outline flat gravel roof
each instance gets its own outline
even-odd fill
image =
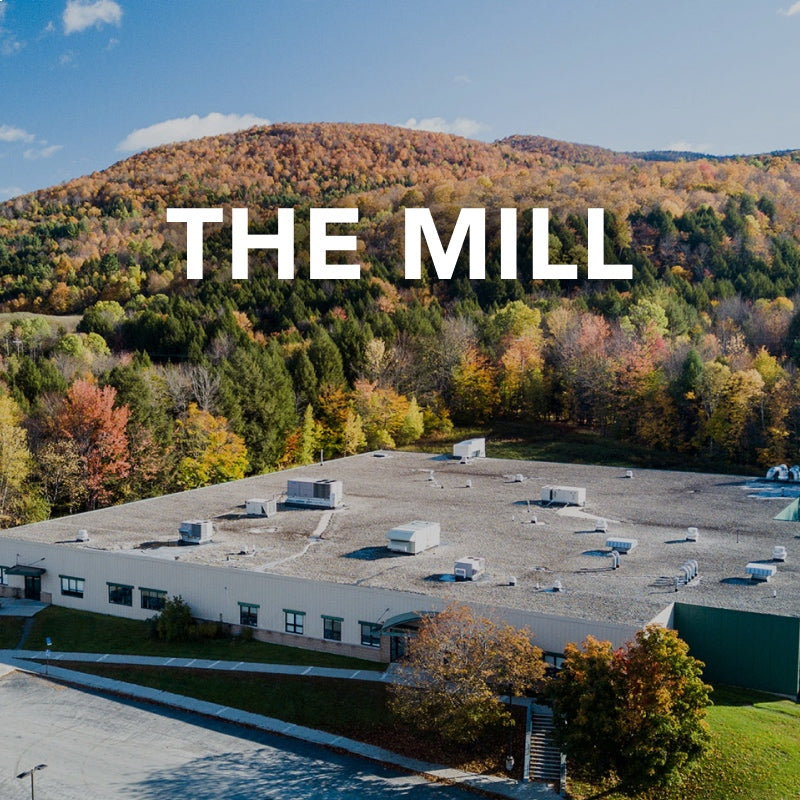
[[[636,469],[628,479],[625,468],[481,458],[465,463],[449,457],[418,453],[370,453],[85,513],[8,530],[5,536],[68,546],[127,551],[197,563],[301,577],[314,580],[413,591],[439,598],[638,625],[647,622],[673,600],[784,615],[800,616],[800,523],[774,521],[772,517],[800,493],[799,484],[774,484],[754,477]],[[299,478],[343,480],[344,506],[333,511],[284,507],[286,481]],[[441,523],[441,542],[436,548],[414,556],[389,552],[386,535],[390,528],[417,518]],[[586,487],[584,508],[541,505],[542,486]],[[213,543],[178,547],[181,520],[212,519],[215,531]],[[774,545],[784,545],[788,554],[769,583],[752,582],[744,570],[748,562],[771,562]],[[451,582],[454,562],[467,555],[486,559],[486,573],[476,582]],[[245,500],[253,498],[278,499],[278,513],[270,518],[246,517]],[[619,569],[613,570],[607,538],[637,539],[638,547],[621,557]],[[674,592],[683,562],[696,559],[700,578]],[[698,528],[698,542],[685,541],[689,526]],[[76,542],[78,529],[88,530],[89,542]],[[607,520],[607,532],[594,530],[598,517]],[[551,591],[555,581],[561,581],[562,591]]]

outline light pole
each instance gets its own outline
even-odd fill
[[[35,772],[46,768],[47,764],[40,764],[33,767],[29,770],[21,773],[16,776],[19,779],[23,779],[29,775],[30,775],[31,785],[31,800],[35,800],[34,777]]]

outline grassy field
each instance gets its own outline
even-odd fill
[[[425,736],[397,725],[387,706],[388,693],[386,685],[354,680],[333,680],[324,678],[237,673],[218,671],[152,668],[139,666],[58,662],[60,666],[139,684],[257,713],[366,742],[413,758],[447,764],[466,770],[502,772],[508,738],[506,730],[493,731],[471,748],[449,742],[441,737]],[[516,729],[518,736],[517,752],[521,752],[525,723],[521,720]]]
[[[54,334],[61,328],[68,333],[74,333],[82,317],[81,315],[56,315],[38,314],[31,312],[0,312],[0,324],[7,322],[12,324],[18,320],[27,319],[38,319],[43,320],[48,323]]]
[[[20,639],[22,628],[24,623],[24,619],[20,617],[0,617],[0,649],[7,649],[14,648]]]
[[[684,470],[740,474],[759,474],[763,471],[758,466],[731,466],[723,461],[657,450],[617,440],[594,431],[551,423],[530,423],[506,422],[499,420],[484,428],[457,428],[446,438],[415,443],[403,449],[435,453],[450,452],[454,443],[468,438],[486,437],[487,457],[609,466]]]
[[[245,641],[235,637],[175,643],[169,643],[149,638],[149,625],[145,622],[51,606],[36,614],[33,631],[24,645],[26,649],[44,649],[46,636],[53,640],[53,650],[67,652],[91,652],[156,656],[168,656],[322,666],[336,668],[383,670],[386,666],[370,661],[250,640]]]
[[[640,800],[731,800],[736,797],[751,800],[798,800],[800,796],[800,705],[791,701],[747,690],[717,687],[713,694],[714,705],[707,710],[713,745],[683,785],[672,790],[659,790],[639,795]],[[580,800],[602,797],[606,800],[624,800],[627,796],[604,787],[591,786],[576,783],[571,786],[573,797]]]
[[[361,682],[269,676],[233,676],[229,674],[92,664],[76,664],[73,668],[224,704],[355,738],[411,756],[467,769],[500,771],[505,745],[505,734],[496,734],[482,743],[486,756],[449,746],[444,742],[422,741],[410,731],[404,732],[392,722],[386,706],[386,687]],[[795,800],[800,797],[800,706],[790,701],[750,691],[718,687],[714,693],[715,705],[709,708],[708,719],[712,735],[712,747],[683,785],[671,790],[662,789],[636,795],[637,800],[730,800],[735,797],[750,800]],[[571,796],[577,800],[630,800],[630,796],[614,790],[614,786],[600,786],[571,782]],[[522,735],[522,725],[517,725],[517,734]]]

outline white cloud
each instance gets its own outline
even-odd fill
[[[119,27],[122,17],[122,8],[112,0],[94,0],[94,2],[86,2],[86,0],[68,0],[62,16],[65,34],[83,31],[92,26],[99,28],[104,24],[113,24]]]
[[[7,125],[0,125],[0,142],[14,142],[18,141],[27,142],[32,142],[35,138],[33,135],[22,129]]]
[[[781,9],[777,12],[786,16],[792,16],[796,14],[800,13],[800,0],[797,2],[793,3],[787,10]]]
[[[20,195],[23,193],[23,188],[15,186],[9,187],[0,187],[0,202]]]
[[[453,82],[458,83],[469,84],[472,82],[470,77],[466,74],[460,74],[453,77]]]
[[[64,148],[63,145],[51,145],[38,148],[31,148],[26,150],[23,154],[24,158],[28,160],[33,160],[46,159],[51,157]]]
[[[484,125],[474,120],[460,117],[450,122],[441,117],[432,117],[418,120],[415,118],[409,118],[402,126],[416,130],[423,130],[432,132],[449,133],[467,137],[473,137],[486,127]]]
[[[169,143],[223,134],[259,125],[269,125],[270,121],[251,114],[224,114],[213,112],[202,118],[197,115],[167,120],[147,127],[134,130],[116,147],[117,151],[132,152]]]

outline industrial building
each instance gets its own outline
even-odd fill
[[[536,643],[556,664],[567,642],[581,642],[589,634],[620,646],[651,620],[676,627],[698,657],[707,662],[707,678],[796,696],[800,664],[800,530],[796,521],[774,519],[794,497],[765,479],[478,458],[460,462],[447,455],[380,451],[14,528],[0,536],[0,591],[88,611],[145,619],[159,609],[168,596],[182,595],[197,617],[252,629],[256,638],[386,661],[399,657],[421,616],[458,601],[532,632]],[[543,488],[581,488],[575,498],[584,505],[565,505],[545,499]],[[181,539],[188,519],[201,526],[193,544]],[[769,581],[753,573],[753,564],[768,564]],[[455,571],[467,558],[474,567],[468,576]],[[386,531],[406,530],[392,539]]]

